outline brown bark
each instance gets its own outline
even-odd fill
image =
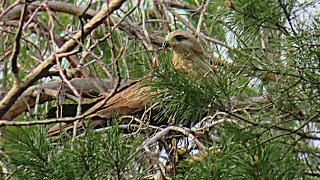
[[[57,58],[62,58],[63,56],[58,55],[69,52],[75,48],[78,44],[77,42],[82,38],[86,36],[90,33],[97,27],[102,24],[107,17],[114,11],[120,8],[125,1],[126,0],[115,0],[110,2],[108,6],[103,9],[86,24],[83,29],[79,31],[69,40],[58,50],[57,49],[56,55],[53,54],[49,57],[42,63],[38,66],[30,73],[20,82],[15,84],[7,94],[0,102],[0,117],[3,117],[5,114],[20,96],[23,92],[29,88],[32,84],[42,77],[42,74],[47,72],[55,63]]]
[[[2,118],[10,120],[16,117],[23,112],[33,107],[36,103],[36,99],[38,95],[40,95],[40,99],[39,103],[43,103],[49,101],[54,100],[57,96],[60,90],[63,89],[66,98],[72,96],[72,90],[64,83],[60,80],[56,80],[58,81],[53,81],[49,82],[39,85],[33,86],[29,88],[19,97],[15,103]],[[87,78],[75,78],[70,81],[75,88],[79,91],[84,98],[89,98],[96,97],[102,93],[107,92],[113,88],[113,83],[110,79]]]

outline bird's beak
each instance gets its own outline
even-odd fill
[[[171,44],[167,41],[164,41],[162,45],[163,49],[165,49],[169,47],[170,45]]]

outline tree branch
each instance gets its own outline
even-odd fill
[[[29,88],[20,96],[15,103],[2,118],[10,120],[16,117],[23,112],[34,106],[36,102],[36,97],[39,92],[41,95],[39,103],[43,103],[55,99],[59,91],[60,87],[63,87],[65,92],[68,99],[68,94],[73,94],[70,88],[60,80],[57,81],[53,81],[49,82],[39,85],[33,86]],[[109,91],[113,88],[114,85],[112,80],[107,79],[89,78],[75,78],[69,81],[75,88],[79,90],[84,98],[90,98],[95,97],[104,92]],[[69,97],[70,100],[73,97]]]
[[[13,85],[12,89],[8,93],[5,98],[1,100],[0,105],[0,110],[1,118],[5,114],[18,98],[25,90],[40,78],[42,74],[49,70],[55,63],[55,59],[54,55],[49,56],[43,63],[38,66],[29,74],[25,77],[23,81],[18,85]],[[83,31],[79,31],[69,40],[57,51],[57,55],[73,50],[78,44],[77,41],[82,37],[86,36],[90,33],[97,27],[102,24],[107,17],[114,11],[120,8],[122,4],[123,4],[125,0],[115,0],[110,2],[108,6],[103,9],[95,16],[84,26]],[[58,57],[61,58],[63,57]]]

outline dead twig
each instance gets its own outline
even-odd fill
[[[20,86],[14,85],[12,88],[7,94],[0,102],[0,115],[2,118],[5,114],[18,98],[26,89],[41,77],[42,74],[55,64],[55,59],[54,55],[49,56],[43,63],[39,65],[30,73],[29,73],[19,85]],[[57,54],[67,52],[74,49],[78,45],[75,40],[79,40],[81,37],[86,36],[91,32],[97,27],[103,23],[104,21],[112,12],[121,7],[125,0],[115,0],[110,2],[109,6],[103,9],[86,24],[83,31],[79,31],[58,50],[57,49]]]
[[[10,59],[10,60],[12,64],[12,70],[16,85],[19,86],[20,82],[19,77],[19,70],[17,62],[17,59],[20,52],[20,40],[21,38],[24,21],[26,14],[27,5],[25,2],[22,7],[22,12],[20,18],[17,32],[15,37],[15,41],[11,58]]]

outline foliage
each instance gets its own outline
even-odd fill
[[[213,151],[208,151],[208,155],[191,165],[182,161],[181,166],[183,173],[176,176],[175,179],[302,179],[305,177],[303,174],[304,167],[294,154],[292,147],[284,145],[280,140],[264,141],[263,139],[273,134],[271,133],[263,135],[264,137],[258,137],[250,131],[244,131],[231,124],[226,124],[224,128],[228,132],[224,132],[229,136],[224,136],[222,146]]]
[[[0,4],[0,109],[1,143],[0,164],[4,178],[21,179],[154,179],[310,179],[320,177],[318,164],[320,157],[319,147],[320,91],[319,61],[320,57],[319,28],[319,1],[264,0],[198,1],[127,1],[112,13],[112,18],[97,23],[92,17],[102,9],[107,8],[108,1],[72,1],[26,2],[28,9],[22,26],[20,16],[11,16],[15,12],[22,11],[24,2],[9,0]],[[54,105],[61,108],[63,104],[73,104],[77,107],[93,100],[99,93],[114,92],[112,88],[106,89],[93,87],[87,92],[83,92],[70,83],[72,79],[97,78],[108,79],[116,86],[119,82],[146,77],[153,76],[146,78],[143,85],[151,88],[153,106],[147,107],[144,111],[120,117],[115,121],[104,119],[106,127],[85,127],[83,132],[75,131],[60,137],[48,137],[47,132],[53,123],[46,118],[47,111]],[[198,38],[209,57],[221,60],[213,63],[213,71],[203,78],[191,78],[173,67],[171,51],[163,51],[161,44],[167,32],[177,29],[189,30]],[[20,126],[18,122],[35,122],[42,118],[46,125]],[[75,40],[75,34],[84,32],[85,27],[93,23],[97,24],[86,34]],[[67,47],[65,52],[57,53],[59,49],[74,39],[76,47]],[[19,112],[12,123],[5,116],[7,112]],[[58,87],[47,88],[47,83],[62,80]],[[23,97],[22,93],[33,88],[32,92]],[[101,120],[92,118],[84,121],[88,125],[91,120]],[[98,88],[98,94],[89,94]],[[2,113],[4,107],[11,108]],[[180,151],[184,152],[182,157],[178,156]],[[202,158],[194,160],[200,154]]]
[[[165,60],[157,69],[153,70],[153,74],[157,77],[146,83],[146,84],[152,87],[151,91],[157,92],[153,101],[161,103],[156,107],[162,110],[158,113],[159,118],[168,118],[174,120],[173,124],[181,125],[194,125],[204,116],[215,113],[217,109],[226,109],[231,102],[230,96],[244,96],[249,97],[257,94],[250,89],[244,86],[243,92],[238,92],[240,85],[247,84],[249,80],[238,76],[226,67],[217,69],[213,72],[209,72],[205,77],[197,78],[191,78],[184,73],[175,69],[170,61]]]
[[[134,168],[134,161],[136,157],[132,155],[140,142],[139,138],[123,138],[119,129],[115,126],[108,130],[103,134],[94,132],[92,128],[87,128],[84,135],[72,141],[72,137],[68,137],[62,141],[52,143],[50,138],[47,135],[47,129],[41,127],[36,126],[25,128],[13,128],[4,132],[7,136],[3,142],[8,162],[11,166],[7,167],[14,169],[13,176],[19,177],[19,179],[107,179],[111,177],[118,179],[125,179],[139,175],[133,173],[139,173],[138,169]]]

